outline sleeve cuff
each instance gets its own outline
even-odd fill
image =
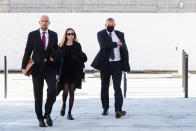
[[[114,47],[117,47],[117,42],[112,42],[114,43]]]

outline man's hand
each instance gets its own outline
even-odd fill
[[[22,69],[22,72],[25,76],[26,74],[26,70],[24,69]]]
[[[122,46],[122,43],[121,42],[117,42],[117,46]]]
[[[50,61],[53,62],[54,62],[54,60],[51,56],[50,58]]]
[[[59,80],[59,75],[56,75],[56,80]]]

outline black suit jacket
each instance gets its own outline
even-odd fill
[[[71,59],[74,63],[76,67],[74,71],[74,75],[76,76],[74,82],[75,88],[77,88],[81,89],[82,87],[82,79],[84,79],[85,72],[83,72],[83,70],[85,67],[84,63],[87,61],[87,57],[85,53],[82,51],[81,44],[77,42],[74,42],[72,46],[71,54],[73,54],[69,57],[71,57]],[[62,77],[61,73],[62,75],[63,66],[64,60],[66,63],[65,54],[66,54],[65,51],[66,51],[65,48],[67,47],[63,46],[60,48],[62,56],[61,59],[61,63],[59,68],[57,72],[58,76],[59,74],[60,79],[59,83],[61,84],[58,87],[58,88],[63,89]]]
[[[54,51],[58,49],[58,44],[57,33],[53,31],[49,30],[48,31],[49,35],[49,39],[48,46],[46,50],[44,48],[43,43],[41,38],[39,29],[34,31],[33,31],[29,33],[26,45],[25,51],[22,62],[22,69],[25,69],[29,59],[31,59],[30,58],[32,54],[32,58],[35,63],[36,66],[41,66],[43,64],[45,57],[47,61],[52,67],[57,68],[57,63],[56,58],[54,62],[51,62],[50,59],[51,56],[54,55]]]
[[[107,66],[109,63],[110,53],[113,48],[117,47],[117,43],[112,41],[112,40],[105,29],[100,31],[97,34],[98,41],[100,46],[100,50],[99,51],[92,63],[91,66],[96,69],[103,71],[105,71]],[[123,71],[129,72],[130,71],[129,60],[129,56],[126,44],[124,37],[124,33],[123,33],[119,31],[115,30],[115,32],[117,36],[120,40],[120,43],[121,41],[123,45],[124,46],[120,47],[120,51],[122,64]]]

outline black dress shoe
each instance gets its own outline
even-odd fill
[[[46,125],[44,121],[45,120],[39,120],[39,126],[42,127],[46,127]]]
[[[116,111],[116,118],[120,118],[121,116],[125,116],[126,115],[126,111]]]
[[[47,115],[43,117],[46,119],[46,124],[47,122],[48,126],[53,126],[53,122],[50,116],[51,115]]]
[[[104,109],[102,113],[102,115],[108,115],[108,110],[106,109]]]
[[[63,103],[60,113],[60,115],[63,116],[65,115],[65,105]]]
[[[67,117],[68,120],[74,120],[74,119],[71,114],[68,114]]]

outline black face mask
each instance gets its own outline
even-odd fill
[[[107,26],[107,30],[108,32],[112,32],[114,30],[114,26]]]

